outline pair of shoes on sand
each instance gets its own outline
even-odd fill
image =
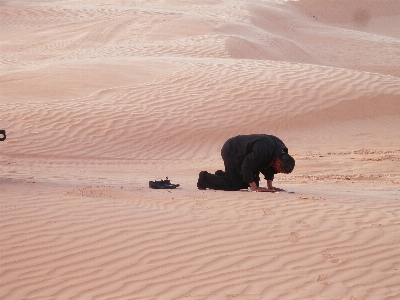
[[[149,181],[149,187],[155,189],[176,189],[174,188],[181,186],[178,184],[172,184],[168,178],[167,176],[166,179],[167,180],[153,181]]]

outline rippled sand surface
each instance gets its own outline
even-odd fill
[[[0,143],[0,299],[306,299],[390,300],[400,298],[400,170],[400,2],[396,0],[365,0],[235,1],[231,0],[145,1],[22,1],[0,1],[0,129],[7,130],[7,139]],[[213,171],[223,168],[220,149],[225,140],[237,134],[264,133],[280,136],[296,160],[296,168],[291,175],[277,175],[274,184],[296,194],[202,191],[196,187],[199,170]],[[148,188],[148,181],[167,177],[181,186],[174,190],[153,190]]]

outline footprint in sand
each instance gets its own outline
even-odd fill
[[[323,275],[318,275],[318,277],[316,281],[320,284],[323,285],[329,285],[329,281],[328,283],[327,279],[330,278],[330,275],[322,274]]]
[[[329,260],[329,262],[337,264],[341,263],[342,261],[334,256],[333,254],[329,253],[323,253],[322,256]]]
[[[265,215],[272,215],[277,213],[268,208],[264,208],[261,210],[263,210]]]
[[[298,224],[300,224],[306,227],[307,228],[309,228],[311,225],[303,221],[299,220],[295,222]]]
[[[295,243],[299,242],[300,238],[300,235],[299,234],[295,232],[291,232],[289,237],[289,241],[293,243]]]

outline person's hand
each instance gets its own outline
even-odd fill
[[[267,185],[268,189],[276,192],[282,191],[286,191],[284,189],[278,188],[273,186],[272,183],[274,181],[270,180],[267,180]]]
[[[271,189],[262,187],[258,187],[255,183],[256,182],[251,182],[253,183],[249,183],[249,189],[254,192],[276,192],[276,191]]]
[[[282,191],[286,191],[285,190],[280,188],[274,187],[268,189],[276,192]]]
[[[285,191],[285,190],[280,188],[274,187],[272,185],[272,181],[270,182],[268,182],[268,187],[258,187],[255,182],[249,183],[249,189],[250,187],[251,191],[260,192],[271,192],[273,193],[281,191]]]
[[[258,187],[254,190],[252,191],[261,192],[270,192],[274,193],[278,191],[275,191],[277,190],[271,189],[260,187]]]

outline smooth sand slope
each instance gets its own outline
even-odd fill
[[[0,143],[0,299],[339,299],[364,300],[399,299],[400,290],[400,109],[400,2],[396,0],[215,1],[211,0],[165,1],[0,1],[0,127],[7,130],[7,140]],[[294,190],[296,194],[202,191],[196,188],[198,171],[223,168],[219,152],[223,142],[232,135],[266,132],[281,137],[297,161],[293,174],[276,177],[276,186]],[[182,186],[175,190],[150,190],[147,181],[166,177]]]

